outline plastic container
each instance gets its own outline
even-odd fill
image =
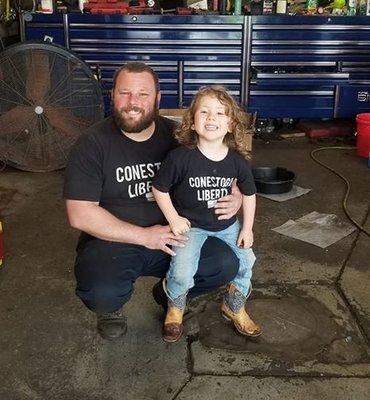
[[[83,13],[84,9],[84,4],[89,0],[78,0],[79,10],[80,8],[81,13]]]
[[[50,14],[53,13],[54,8],[53,7],[53,1],[51,0],[41,0],[41,12],[46,14]]]
[[[242,13],[242,1],[240,0],[235,0],[234,3],[234,15],[241,15]]]
[[[251,169],[252,170],[257,190],[257,192],[267,194],[279,194],[289,192],[292,188],[295,177],[295,173],[284,168],[276,167],[256,167]]]
[[[368,157],[370,150],[370,113],[361,113],[356,116],[357,130],[356,144],[357,150],[357,155],[361,157]]]
[[[318,7],[318,0],[306,0],[306,8],[309,13],[311,13],[316,12],[316,11]]]

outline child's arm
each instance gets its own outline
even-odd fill
[[[169,193],[165,193],[160,191],[154,187],[152,187],[153,194],[158,204],[170,226],[171,230],[176,236],[182,234],[186,232],[190,229],[191,224],[188,219],[180,216],[173,205],[172,201],[170,197]]]
[[[243,195],[242,205],[243,211],[243,224],[237,240],[237,245],[242,248],[250,248],[253,244],[253,229],[252,231],[253,226],[256,206],[256,194],[249,196]]]

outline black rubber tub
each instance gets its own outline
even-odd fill
[[[291,190],[295,179],[295,173],[284,168],[278,167],[256,167],[252,169],[252,170],[255,181],[257,192],[267,194],[278,194],[285,193]]]

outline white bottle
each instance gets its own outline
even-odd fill
[[[348,15],[352,16],[357,14],[357,0],[349,0],[348,3],[348,8],[347,15]]]
[[[42,13],[46,13],[50,14],[53,13],[53,1],[51,0],[41,0],[41,11]]]
[[[89,0],[79,0],[78,2],[80,11],[83,12],[84,4]]]
[[[358,9],[358,15],[366,15],[367,1],[368,0],[359,0]]]
[[[287,10],[287,0],[277,0],[276,9],[276,14],[286,14]]]
[[[366,15],[370,15],[370,0],[367,1]]]

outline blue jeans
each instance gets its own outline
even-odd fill
[[[185,247],[175,247],[173,248],[176,253],[172,258],[169,269],[167,273],[167,293],[170,299],[177,305],[176,298],[180,302],[191,288],[194,286],[194,276],[197,272],[200,254],[203,245],[208,237],[216,237],[226,243],[233,251],[239,260],[240,265],[238,273],[232,282],[243,295],[247,297],[251,283],[252,269],[256,258],[251,248],[244,249],[237,247],[237,241],[240,229],[240,225],[237,220],[233,225],[221,231],[209,231],[198,228],[191,228],[186,234],[189,239],[186,243]]]
[[[142,276],[151,276],[163,278],[168,270],[170,262],[170,256],[162,251],[148,249],[142,246],[105,241],[90,237],[89,240],[81,241],[78,246],[75,267],[75,274],[77,282],[76,294],[90,310],[100,313],[108,313],[120,309],[123,304],[129,301],[133,292],[135,280]],[[236,276],[238,268],[238,261],[234,254],[225,243],[215,238],[209,238],[203,246],[198,271],[194,278],[195,284],[188,295],[196,296],[214,290],[227,283]]]

